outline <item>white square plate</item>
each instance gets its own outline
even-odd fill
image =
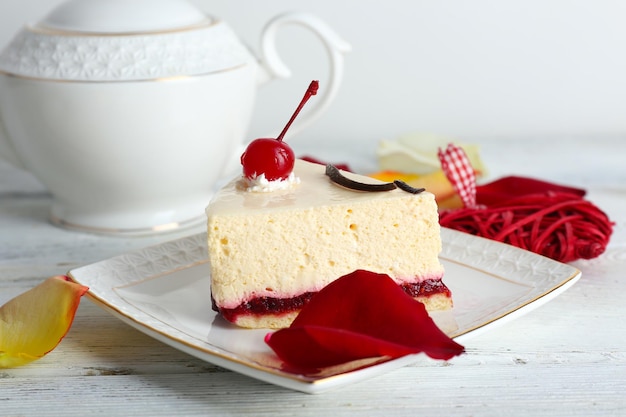
[[[263,340],[268,330],[250,330],[238,328],[226,322],[211,309],[210,282],[205,234],[197,234],[71,270],[68,275],[77,282],[90,287],[88,295],[97,304],[137,329],[173,347],[216,365],[281,386],[309,393],[315,393],[363,380],[417,361],[416,354],[393,360],[361,361],[327,369],[315,375],[305,375],[289,372]],[[454,307],[451,312],[433,315],[433,319],[449,335],[462,344],[470,336],[524,314],[563,292],[578,280],[582,274],[576,268],[511,246],[448,229],[442,229],[443,251],[440,256],[446,270],[444,281],[453,293]]]

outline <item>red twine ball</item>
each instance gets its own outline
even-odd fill
[[[440,225],[516,246],[562,262],[569,262],[579,259],[589,259],[597,257],[604,252],[612,232],[612,224],[604,212],[588,201],[568,193],[547,192],[530,194],[486,207],[480,208],[464,208],[440,212]]]
[[[523,177],[506,177],[481,186],[475,186],[475,176],[469,160],[462,149],[451,143],[445,150],[440,149],[438,154],[443,170],[463,202],[464,208],[449,210],[440,212],[440,222],[441,226],[450,228],[513,245],[548,257],[563,262],[569,262],[579,259],[592,259],[603,253],[607,247],[612,231],[613,224],[604,212],[590,202],[584,199],[584,190]]]

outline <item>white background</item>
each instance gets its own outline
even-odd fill
[[[327,114],[298,138],[309,141],[321,138],[342,141],[354,141],[391,138],[403,133],[417,131],[449,135],[457,138],[580,135],[624,135],[626,131],[626,2],[619,0],[448,0],[428,1],[320,0],[313,2],[285,0],[193,0],[200,8],[227,21],[253,50],[258,50],[258,37],[266,21],[278,13],[295,10],[312,12],[324,20],[352,45],[353,50],[346,58],[345,78],[338,97]],[[279,37],[279,49],[294,72],[292,79],[275,81],[261,89],[250,135],[255,136],[281,129],[312,79],[320,79],[322,88],[327,74],[324,51],[314,36],[299,27],[285,27]],[[37,21],[61,0],[0,0],[0,46],[4,47],[23,23]]]

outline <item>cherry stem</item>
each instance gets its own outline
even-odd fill
[[[299,105],[293,114],[291,118],[277,138],[278,141],[282,141],[285,134],[301,110],[308,100],[312,95],[316,95],[319,87],[319,82],[315,80],[310,83],[310,84],[306,92]]]

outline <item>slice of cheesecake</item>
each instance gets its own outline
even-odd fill
[[[357,269],[387,274],[409,294],[426,305],[428,310],[447,309],[452,305],[450,290],[442,283],[443,268],[438,258],[441,248],[440,229],[434,196],[427,192],[413,194],[397,188],[390,191],[366,192],[347,189],[330,180],[323,165],[297,160],[294,172],[298,180],[289,187],[268,192],[250,192],[244,179],[235,179],[220,190],[207,208],[208,224],[208,247],[211,272],[213,308],[229,321],[243,327],[258,328],[280,328],[289,326],[303,305],[318,291],[332,281]],[[364,183],[381,183],[371,178],[344,172],[345,177]]]

